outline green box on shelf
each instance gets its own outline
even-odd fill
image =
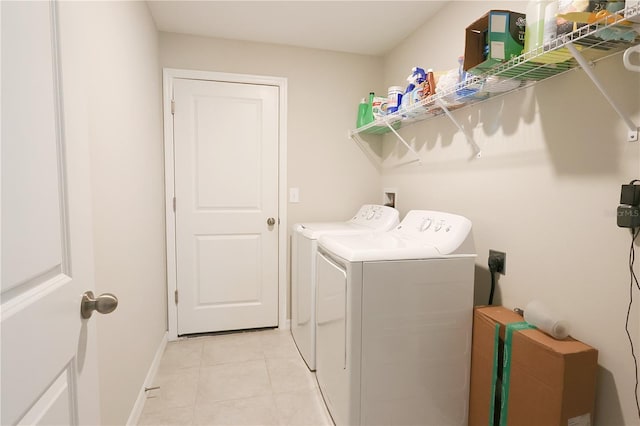
[[[496,65],[509,60],[522,54],[524,46],[525,26],[525,14],[506,10],[491,10],[466,28],[465,41],[464,70],[474,74],[482,74]],[[485,57],[485,49],[488,45],[488,52]]]

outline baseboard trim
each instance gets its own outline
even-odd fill
[[[290,319],[287,319],[284,324],[281,324],[278,328],[278,329],[283,330],[290,330],[291,326],[291,322]]]
[[[126,424],[128,426],[134,426],[138,424],[141,415],[146,401],[146,393],[145,388],[152,386],[159,368],[162,357],[168,341],[168,334],[166,331],[163,335],[153,360],[146,377],[140,390],[137,398]]]

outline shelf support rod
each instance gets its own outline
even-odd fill
[[[417,159],[417,162],[421,165],[422,161],[419,155],[402,137],[393,127],[389,121],[385,120],[383,120],[385,124],[405,146],[410,152],[412,152]]]
[[[597,88],[626,124],[629,129],[627,141],[634,142],[638,141],[638,133],[639,129],[626,113],[625,113],[608,93],[593,71],[591,66],[577,49],[573,43],[567,43],[567,48]]]
[[[349,131],[348,133],[348,137],[355,141],[359,147],[369,158],[374,164],[379,171],[382,169],[382,160],[373,153],[370,148],[368,150],[366,147],[368,144],[360,138],[359,134],[355,132]]]
[[[482,152],[480,148],[475,141],[470,133],[458,122],[445,105],[440,99],[436,99],[435,104],[440,107],[444,111],[447,116],[454,124],[465,136],[469,144],[473,147],[476,158],[481,158]]]

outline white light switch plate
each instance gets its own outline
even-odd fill
[[[289,191],[289,202],[292,203],[299,203],[299,188],[290,188]]]

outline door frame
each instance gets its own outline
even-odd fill
[[[167,259],[167,295],[168,337],[169,341],[177,340],[177,305],[175,301],[175,292],[177,288],[176,249],[176,236],[175,217],[173,207],[173,199],[175,194],[174,179],[175,175],[174,160],[174,132],[172,114],[173,83],[175,79],[189,79],[275,86],[279,88],[279,93],[278,178],[278,218],[279,222],[278,231],[278,329],[288,329],[288,324],[286,319],[287,307],[287,243],[287,216],[286,189],[287,181],[286,177],[287,141],[287,79],[283,77],[252,75],[207,71],[167,68],[163,68],[163,111],[164,133],[165,181],[165,212]]]

